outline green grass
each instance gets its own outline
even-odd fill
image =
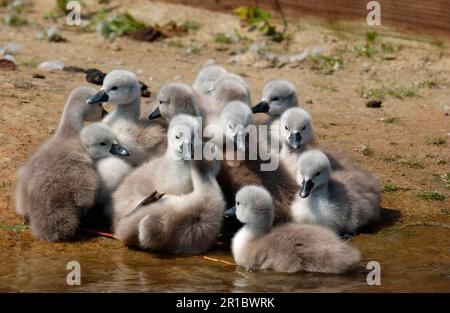
[[[201,53],[202,49],[200,47],[196,46],[191,46],[188,50],[189,53],[197,55]]]
[[[241,21],[247,25],[250,31],[257,29],[263,34],[268,37],[275,42],[280,42],[287,38],[286,37],[287,22],[285,19],[285,27],[283,32],[278,31],[276,26],[272,25],[271,20],[271,15],[269,12],[265,11],[258,7],[254,6],[242,6],[237,8],[234,12],[240,17]]]
[[[404,160],[400,161],[401,164],[406,166],[410,168],[416,168],[416,169],[420,168],[424,168],[423,164],[419,161],[416,159],[410,159],[408,160]]]
[[[395,192],[401,189],[397,186],[397,185],[389,183],[388,184],[384,184],[382,188],[382,192]]]
[[[181,41],[177,40],[171,40],[173,41],[169,41],[168,44],[169,47],[180,49],[185,47],[185,46]]]
[[[228,35],[223,33],[219,33],[215,36],[214,40],[216,43],[225,44],[232,44],[233,42],[232,37]]]
[[[3,21],[6,25],[15,26],[20,26],[25,25],[28,23],[26,19],[23,17],[19,15],[13,14],[9,15],[5,15],[3,19]]]
[[[380,88],[366,89],[362,87],[357,90],[357,92],[361,98],[383,100],[387,97],[385,96],[390,96],[394,98],[403,100],[405,98],[418,97],[419,95],[418,89],[414,87],[404,87],[390,88],[384,87]]]
[[[323,71],[321,70],[335,71],[341,67],[342,67],[344,63],[343,59],[337,56],[327,56],[319,54],[320,55],[311,56],[307,59],[312,63],[312,69],[314,70]]]
[[[22,225],[0,225],[0,229],[1,228],[8,231],[12,231],[16,233],[19,233],[30,230],[28,225],[20,224]]]
[[[366,33],[365,43],[359,42],[353,45],[353,52],[360,56],[371,58],[380,53],[386,54],[390,54],[401,48],[399,46],[384,42],[381,41],[377,32],[375,31],[370,31]]]
[[[426,191],[419,195],[422,199],[424,199],[428,201],[443,201],[447,198],[443,194],[436,191]]]
[[[386,54],[393,53],[395,50],[394,46],[391,45],[386,43],[382,43],[381,46],[381,48],[382,52]]]
[[[57,19],[57,17],[54,11],[48,11],[44,13],[44,19],[49,20],[56,21]]]
[[[441,137],[435,137],[431,139],[428,142],[428,144],[437,145],[445,145],[447,142],[445,138]]]
[[[317,88],[322,91],[324,91],[337,92],[338,90],[337,86],[336,86],[331,83],[327,83],[329,84],[322,82],[315,82],[317,83],[313,83],[313,86]]]
[[[435,80],[433,79],[429,79],[424,81],[419,84],[420,87],[425,88],[434,89],[439,87],[439,83]]]
[[[378,36],[378,33],[375,31],[368,31],[366,34],[366,39],[368,43],[374,43]]]
[[[360,45],[356,44],[353,48],[354,52],[359,56],[363,56],[369,58],[371,58],[378,52],[373,46],[369,45]]]
[[[392,162],[396,161],[401,157],[397,155],[384,155],[380,157],[380,160],[387,162]]]
[[[34,69],[37,69],[39,65],[39,61],[32,59],[27,59],[29,60],[24,60],[21,64],[24,66],[30,67]]]
[[[122,13],[114,16],[107,17],[104,11],[100,11],[97,17],[97,30],[102,36],[106,38],[111,37],[111,35],[123,36],[131,32],[134,32],[143,29],[147,27],[145,23],[136,19],[131,15],[127,12]]]
[[[418,91],[416,88],[410,87],[402,88],[404,87],[400,87],[398,88],[388,89],[386,90],[386,94],[389,95],[394,98],[399,99],[409,98],[418,96]]]
[[[195,31],[199,29],[200,28],[200,24],[197,21],[193,20],[188,20],[190,19],[186,20],[182,23],[182,27],[183,27],[189,31]]]

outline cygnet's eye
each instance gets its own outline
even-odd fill
[[[104,142],[101,142],[100,144],[101,146],[105,146],[108,145]]]
[[[236,206],[239,206],[240,203],[238,202],[236,202]]]
[[[305,125],[302,129],[303,132],[306,128],[306,127]]]
[[[314,175],[317,176],[318,176],[322,173],[320,172],[318,172]]]
[[[161,104],[162,106],[163,102],[162,100],[161,100],[159,100],[159,104]]]
[[[285,130],[289,130],[289,129],[287,125],[285,125]]]
[[[114,86],[110,89],[113,90],[117,90],[119,88],[116,86]]]
[[[228,124],[228,128],[232,129],[233,128],[231,124]]]
[[[181,138],[177,135],[175,135],[176,140],[177,139],[179,139]]]
[[[279,101],[280,98],[278,97],[274,97],[273,96],[272,101]]]

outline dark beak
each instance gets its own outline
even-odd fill
[[[299,146],[300,146],[302,137],[301,138],[301,134],[298,132],[296,133],[291,133],[289,137],[290,141],[290,143],[291,147],[295,148]]]
[[[93,96],[87,99],[88,104],[96,104],[106,102],[109,100],[109,96],[108,95],[104,90],[101,90]]]
[[[301,198],[305,198],[308,197],[311,191],[314,186],[314,184],[311,179],[307,181],[303,181],[303,183],[300,190],[299,195]]]
[[[270,107],[268,102],[266,101],[262,101],[257,104],[257,105],[252,108],[252,112],[255,113],[265,113],[269,111]]]
[[[110,150],[110,153],[124,156],[128,156],[130,155],[128,151],[128,150],[121,146],[117,144],[113,144]]]
[[[150,120],[162,117],[161,112],[160,114],[160,109],[158,106],[149,116],[149,118]]]
[[[103,107],[102,112],[102,118],[103,118],[108,115],[108,111],[106,111]]]
[[[230,208],[229,208],[224,211],[224,217],[228,218],[233,217],[236,215],[236,207],[234,206]]]

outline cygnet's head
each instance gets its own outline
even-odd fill
[[[106,75],[104,79],[103,84],[99,92],[88,100],[91,104],[104,102],[108,102],[117,105],[125,105],[130,103],[134,101],[140,97],[140,85],[134,73],[124,70],[117,69],[110,72]]]
[[[237,149],[242,150],[245,146],[245,139],[248,131],[248,127],[254,123],[254,119],[250,108],[247,104],[238,101],[234,101],[227,104],[221,113],[220,118],[220,126],[226,138],[231,141],[235,143]]]
[[[271,80],[264,86],[262,94],[262,98],[258,104],[252,108],[253,113],[266,113],[270,116],[280,116],[283,112],[289,108],[298,106],[298,101],[297,92],[295,86],[290,82],[286,80]]]
[[[290,149],[296,149],[304,145],[312,142],[313,138],[313,131],[311,123],[311,117],[309,113],[304,110],[300,108],[290,108],[284,112],[281,116],[280,120],[279,129],[280,138],[286,146]]]
[[[210,89],[209,94],[216,99],[222,104],[224,105],[232,101],[239,101],[250,104],[250,91],[246,83],[240,76],[233,74],[229,73],[221,77],[215,82],[214,86]]]
[[[201,127],[198,118],[190,115],[182,114],[178,114],[170,122],[167,135],[168,140],[167,153],[175,160],[190,160],[194,158],[194,152],[196,148],[201,147],[202,142],[201,139]]]
[[[216,81],[223,76],[227,74],[227,70],[222,67],[217,65],[210,65],[203,68],[198,74],[193,84],[193,89],[194,89],[203,94],[208,94],[213,87]]]
[[[89,122],[93,122],[101,120],[108,112],[103,108],[102,103],[95,104],[91,104],[87,102],[88,99],[96,94],[96,90],[94,88],[86,86],[82,86],[74,89],[71,92],[66,103],[66,106],[80,106],[81,111],[83,115],[83,120]]]
[[[297,162],[297,169],[296,180],[300,187],[299,195],[301,198],[305,198],[309,196],[315,189],[328,183],[331,173],[331,167],[330,162],[328,158],[324,153],[319,150],[310,150],[301,154]]]
[[[195,116],[199,116],[199,112],[197,107],[196,100],[193,89],[188,85],[181,83],[169,83],[162,86],[157,97],[157,108],[149,115],[149,119],[155,119],[161,117],[171,120],[175,116],[178,114],[187,114]]]
[[[272,227],[274,215],[273,204],[271,195],[265,188],[254,185],[249,185],[242,188],[236,193],[235,200],[235,205],[233,208],[225,210],[225,214],[230,214],[235,213],[238,220],[242,223],[248,225],[256,230],[267,231]]]
[[[84,127],[81,131],[80,136],[81,141],[83,146],[86,150],[91,159],[96,160],[113,156],[115,155],[128,156],[129,152],[123,147],[118,144],[116,139],[114,135],[110,129],[106,125],[99,123],[95,123]]]

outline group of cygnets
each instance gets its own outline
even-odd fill
[[[205,253],[216,241],[219,234],[230,233],[234,235],[231,246],[235,262],[247,270],[272,270],[284,272],[308,271],[313,272],[341,273],[353,270],[360,260],[359,251],[346,243],[339,236],[351,234],[379,219],[380,183],[376,177],[336,150],[322,148],[314,140],[314,133],[310,114],[300,107],[296,87],[287,80],[271,80],[264,85],[261,102],[252,107],[249,87],[243,78],[214,63],[203,67],[191,86],[183,83],[168,83],[161,87],[150,116],[141,116],[141,99],[139,82],[133,73],[125,70],[113,70],[107,74],[99,91],[89,87],[78,87],[71,92],[64,108],[58,129],[50,139],[41,145],[24,166],[19,169],[16,191],[16,212],[23,215],[37,239],[53,242],[73,240],[90,211],[99,210],[111,223],[115,236],[126,244],[148,250],[185,255]],[[278,161],[279,166],[269,171],[260,170],[264,161],[259,148],[250,158],[252,144],[267,147],[269,140],[277,149],[270,149],[270,158]],[[208,159],[194,157],[196,151],[204,149],[208,141],[215,152],[229,157]],[[267,125],[268,136],[250,136],[250,127]],[[226,228],[226,221],[239,220],[240,230]],[[266,113],[267,119],[257,122],[254,113]],[[102,104],[108,102],[115,107],[108,115]]]

